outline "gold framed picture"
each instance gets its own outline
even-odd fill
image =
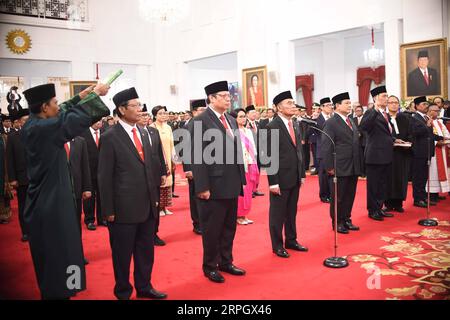
[[[412,43],[401,45],[400,50],[401,77],[402,95],[403,100],[411,100],[418,96],[425,96],[432,98],[439,96],[444,98],[448,98],[448,47],[446,38]]]
[[[268,107],[268,101],[267,66],[262,66],[260,67],[251,68],[247,69],[243,69],[243,103],[242,107],[245,108],[250,105],[254,105],[256,107]]]
[[[98,84],[97,83],[97,81],[70,81],[69,85],[70,87],[70,97],[73,97],[81,92],[90,86]]]

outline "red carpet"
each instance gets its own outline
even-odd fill
[[[360,181],[353,216],[354,223],[361,227],[361,231],[339,236],[339,254],[349,256],[350,267],[338,271],[323,267],[323,260],[333,254],[333,240],[328,205],[318,202],[318,177],[308,177],[306,186],[301,190],[298,215],[299,242],[311,250],[307,253],[291,252],[291,259],[281,259],[272,254],[268,229],[268,215],[267,178],[261,177],[261,189],[267,196],[254,199],[251,218],[256,224],[238,227],[234,248],[235,264],[247,270],[246,277],[235,277],[225,274],[226,284],[213,284],[203,276],[201,268],[202,259],[201,238],[193,233],[190,219],[187,187],[182,179],[175,192],[182,197],[175,200],[174,215],[161,218],[160,235],[169,245],[156,248],[153,284],[157,289],[168,293],[170,299],[203,300],[294,299],[450,299],[450,197],[432,209],[432,216],[440,220],[440,226],[435,228],[423,228],[416,223],[425,216],[426,210],[413,207],[411,198],[405,204],[406,212],[379,223],[367,218],[365,181]],[[0,226],[0,299],[38,299],[40,295],[37,288],[28,245],[20,242],[20,233],[15,206],[12,223]],[[76,299],[114,299],[113,292],[114,281],[107,229],[100,228],[94,232],[83,230],[83,239],[86,257],[90,260],[87,270],[87,290],[79,294]],[[366,271],[374,266],[380,267],[381,274],[378,288],[369,289],[367,284],[377,284]]]

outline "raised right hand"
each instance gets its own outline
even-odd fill
[[[105,84],[99,83],[95,86],[94,91],[98,96],[106,96],[110,88],[110,86]]]

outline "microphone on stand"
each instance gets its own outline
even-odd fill
[[[317,121],[316,121],[306,118],[301,117],[300,120],[302,122],[304,122],[310,125],[315,125],[313,126],[317,125]]]

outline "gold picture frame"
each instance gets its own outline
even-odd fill
[[[243,103],[242,107],[245,108],[250,105],[261,108],[262,107],[266,108],[269,104],[268,99],[268,87],[267,70],[267,66],[258,67],[243,69],[243,89],[242,93],[243,99]],[[257,89],[252,91],[252,87]]]
[[[73,97],[81,92],[90,86],[98,84],[97,83],[97,81],[71,81],[69,82],[70,90],[70,97]]]
[[[412,100],[418,96],[427,96],[429,99],[440,96],[446,99],[448,96],[448,46],[446,38],[404,44],[400,46],[401,85],[402,91],[402,100]],[[425,52],[429,59],[419,59],[419,52],[423,56]],[[419,68],[426,66],[426,73]]]

